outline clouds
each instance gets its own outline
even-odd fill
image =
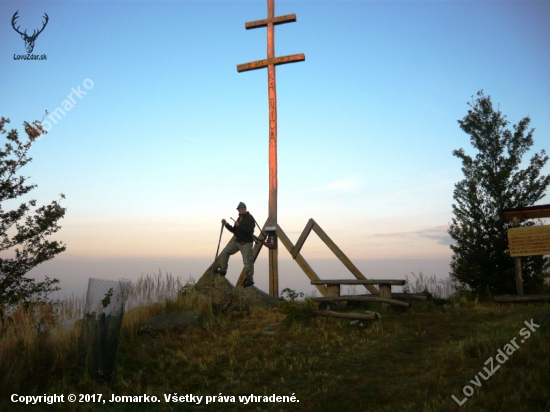
[[[447,232],[449,225],[439,225],[431,228],[409,231],[397,232],[381,233],[377,233],[372,236],[379,237],[403,237],[407,238],[416,237],[422,237],[430,239],[437,241],[437,243],[445,245],[450,245],[453,243],[452,239]]]
[[[306,192],[327,191],[348,191],[353,190],[359,187],[360,183],[354,180],[341,180],[334,182],[321,187],[308,189],[307,188]]]

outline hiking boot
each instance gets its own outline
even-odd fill
[[[254,281],[247,278],[246,280],[245,278],[245,281],[243,285],[243,288],[246,288],[251,286],[254,285]]]

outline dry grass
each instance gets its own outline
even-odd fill
[[[162,402],[155,404],[67,403],[50,406],[48,410],[101,410],[132,411],[136,410],[181,411],[190,410],[325,411],[343,410],[396,411],[444,411],[460,409],[450,395],[463,399],[462,390],[485,366],[485,361],[519,333],[524,321],[550,314],[550,304],[504,305],[459,298],[460,308],[442,309],[428,302],[415,303],[412,308],[401,314],[383,314],[383,319],[360,328],[351,328],[348,321],[307,316],[307,302],[292,302],[271,310],[251,308],[249,314],[230,312],[213,316],[207,300],[192,292],[192,288],[168,276],[136,282],[133,298],[147,302],[147,306],[135,306],[125,314],[113,377],[110,383],[96,382],[76,370],[76,349],[79,333],[79,321],[68,329],[62,326],[62,320],[79,316],[83,301],[74,298],[59,309],[47,306],[37,307],[29,313],[19,309],[3,329],[0,338],[0,410],[25,410],[32,407],[10,403],[11,393],[26,395],[57,394],[102,394],[105,400],[113,395],[156,395]],[[541,411],[550,409],[550,395],[547,390],[550,379],[550,332],[549,328],[533,333],[495,374],[478,388],[461,409],[475,411]],[[139,330],[146,319],[163,312],[191,308],[203,313],[209,320],[203,328],[143,333]],[[163,394],[180,394],[236,396],[236,402],[193,405],[186,403],[165,403]],[[238,395],[295,395],[301,402],[292,404],[258,403],[246,406],[239,402]],[[415,291],[422,291],[431,284],[421,276],[425,285],[415,282]],[[374,305],[359,310],[381,310]],[[181,286],[186,293],[181,296],[176,293]],[[41,411],[44,405],[35,405],[33,410]]]
[[[429,293],[434,297],[443,298],[447,298],[455,295],[457,291],[462,289],[458,282],[454,281],[450,277],[438,280],[434,274],[430,277],[425,276],[421,270],[418,275],[418,276],[411,272],[414,279],[412,282],[406,274],[406,284],[403,288],[403,292],[414,293]]]

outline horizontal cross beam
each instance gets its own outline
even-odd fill
[[[301,61],[305,61],[305,55],[302,53],[298,54],[285,56],[274,58],[260,60],[242,64],[237,65],[237,71],[240,72],[252,70],[259,69],[266,67],[270,65],[277,65],[291,63]]]
[[[247,30],[256,28],[265,27],[270,23],[277,24],[281,24],[293,22],[296,22],[296,14],[288,14],[290,15],[285,15],[277,17],[260,20],[248,22],[245,23],[245,27]]]

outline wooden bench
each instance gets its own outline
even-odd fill
[[[329,280],[312,280],[311,285],[326,285],[327,291],[327,297],[313,298],[318,301],[323,302],[358,301],[380,302],[384,308],[390,305],[406,307],[410,307],[410,303],[400,301],[392,298],[391,287],[393,285],[405,286],[406,280],[380,279],[333,279]],[[341,296],[340,285],[379,285],[379,294],[371,296],[361,296],[351,295]],[[326,308],[335,308],[336,305],[327,305]]]

